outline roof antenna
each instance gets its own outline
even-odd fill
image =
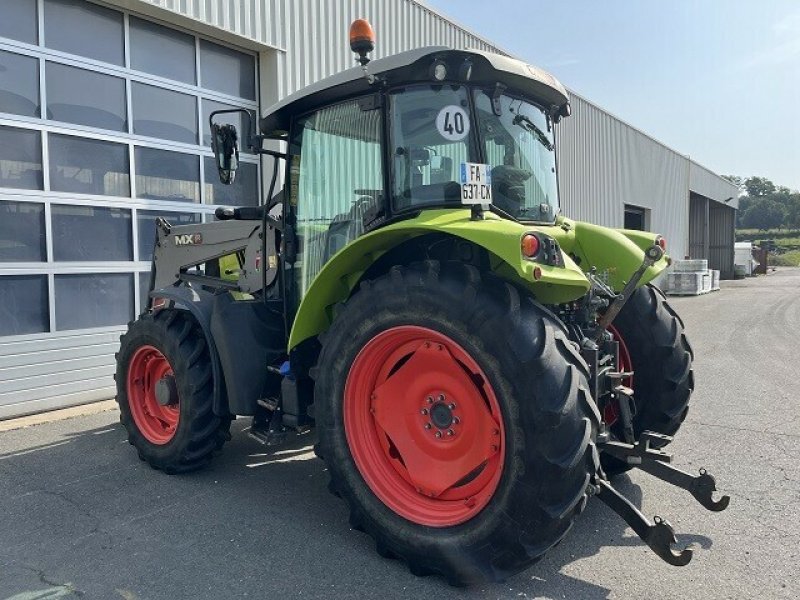
[[[358,55],[357,61],[362,67],[365,77],[369,84],[373,84],[377,81],[376,77],[368,72],[367,66],[371,59],[367,55],[373,51],[375,47],[375,34],[373,29],[369,22],[365,19],[357,19],[350,25],[349,36],[351,50]]]

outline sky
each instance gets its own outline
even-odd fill
[[[553,73],[564,85],[625,121],[717,173],[767,177],[777,184],[800,190],[800,2],[794,0],[576,0],[557,2],[537,0],[427,0],[427,4],[513,55]]]

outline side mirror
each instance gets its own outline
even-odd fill
[[[212,150],[213,150],[220,180],[224,184],[229,185],[234,182],[239,160],[238,135],[235,126],[228,124],[220,125],[222,124],[211,123]]]

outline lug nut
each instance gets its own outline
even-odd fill
[[[456,416],[454,416],[453,419],[453,423],[457,425],[460,423],[460,418]]]
[[[446,399],[444,394],[440,394],[438,397],[439,402],[444,402],[445,400]]]
[[[428,430],[432,428],[432,424],[430,423],[425,423],[424,427],[427,431]]]
[[[431,404],[435,401],[434,400],[432,396],[428,396],[427,399],[427,403]]]
[[[455,433],[453,429],[449,429],[447,433],[448,436],[453,436],[454,434]]]
[[[424,407],[421,411],[422,416],[423,415],[427,415],[428,414],[428,410],[425,408]]]
[[[436,431],[435,433],[435,437],[437,438],[441,438],[442,436],[442,435],[441,431]]]
[[[447,405],[450,410],[454,410],[456,407],[456,405],[454,403],[451,403]]]

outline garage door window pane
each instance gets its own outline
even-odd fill
[[[0,262],[41,262],[46,260],[44,209],[43,205],[35,203],[25,203],[0,201]]]
[[[98,60],[119,65],[124,64],[124,51],[123,18],[122,13],[82,0],[44,0],[45,45],[49,48]]]
[[[154,23],[130,17],[130,36],[131,68],[170,79],[192,84],[196,84],[195,49],[195,41],[194,37]]]
[[[0,18],[0,37],[4,37],[13,39],[32,44],[37,44],[37,22],[36,7],[37,3],[33,0],[2,0],[2,18]]]
[[[123,325],[133,318],[134,308],[133,298],[134,294],[133,274],[82,274],[78,275],[55,275],[55,309],[57,330],[66,330],[108,326]]]
[[[29,334],[47,332],[49,328],[48,295],[46,275],[30,275],[14,276],[0,276],[0,336]]]
[[[60,121],[118,131],[127,131],[127,117],[124,79],[55,63],[46,62],[47,118]]]
[[[192,214],[157,211],[138,211],[137,217],[139,257],[139,261],[147,261],[152,260],[156,231],[155,221],[157,217],[164,217],[172,226],[182,225],[186,225],[194,223],[199,224],[201,221],[201,215],[197,214]]]
[[[215,116],[214,122],[220,124],[231,124],[235,126],[239,135],[239,141],[240,151],[244,153],[251,153],[245,141],[250,137],[251,133],[249,129],[249,120],[241,113],[228,113]],[[238,108],[234,106],[205,99],[201,101],[203,131],[203,144],[209,148],[211,145],[211,138],[209,125],[209,119],[212,112],[220,110],[228,110]]]
[[[0,187],[23,189],[43,189],[42,160],[40,132],[36,131],[7,127],[0,127]]]
[[[137,147],[135,151],[136,177],[136,193],[138,197],[161,200],[199,202],[200,198],[199,156],[149,148]]]
[[[233,185],[224,185],[219,180],[216,164],[213,157],[205,157],[205,193],[206,203],[239,206],[255,206],[259,205],[258,182],[258,168],[256,164],[250,163],[240,163]]]
[[[138,273],[139,283],[140,308],[140,312],[142,312],[146,309],[148,301],[149,290],[150,280],[150,271],[146,272],[142,272]]]
[[[0,112],[36,117],[40,116],[39,88],[38,59],[0,50]],[[4,17],[0,17],[1,23]]]
[[[121,209],[83,206],[52,205],[52,228],[54,260],[59,261],[125,261],[132,260],[132,244],[131,215],[130,211]]]
[[[128,147],[122,144],[54,134],[49,134],[50,176],[51,189],[55,191],[116,196],[130,196]]]
[[[197,112],[196,101],[193,96],[138,83],[133,83],[132,91],[133,130],[137,134],[193,144],[197,144]]]
[[[200,40],[200,74],[202,87],[234,96],[255,100],[255,60],[253,56],[203,40]]]

